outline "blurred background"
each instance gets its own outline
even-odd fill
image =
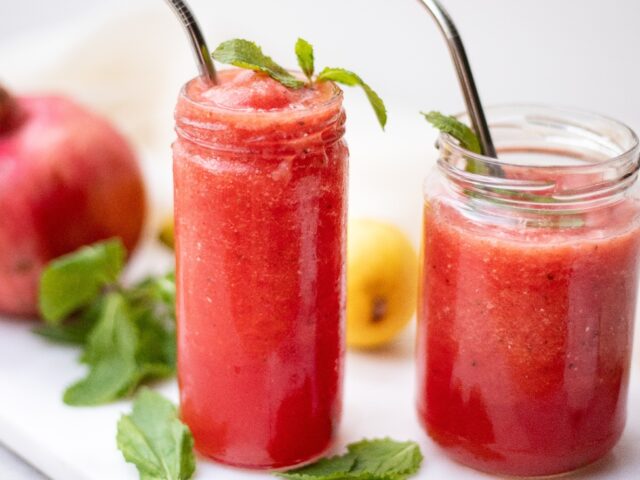
[[[605,112],[631,123],[640,123],[640,102],[636,93],[640,80],[640,70],[635,49],[640,39],[637,24],[640,14],[640,3],[633,0],[518,0],[444,0],[445,4],[458,24],[466,43],[483,97],[487,103],[521,101],[564,103]],[[436,107],[448,110],[459,109],[461,105],[447,53],[435,27],[420,6],[414,0],[326,0],[319,2],[294,0],[236,0],[229,2],[206,0],[191,0],[212,46],[231,36],[250,36],[283,61],[293,63],[292,45],[299,34],[316,45],[319,62],[351,65],[377,86],[394,111],[400,105],[412,109]],[[154,60],[162,60],[178,74],[191,74],[183,60],[190,53],[162,0],[59,0],[52,2],[37,0],[3,1],[0,23],[0,39],[11,46],[18,38],[39,36],[43,53],[29,59],[30,63],[43,64],[50,41],[46,30],[76,28],[94,11],[104,18],[111,12],[123,11],[131,20],[112,32],[114,45],[118,37],[134,39],[135,29],[147,41],[129,44],[128,54],[142,61],[151,55]],[[133,10],[150,7],[151,16],[140,15]],[[97,58],[87,60],[95,64]],[[136,76],[130,80],[144,80]]]
[[[422,179],[435,159],[434,132],[418,114],[420,110],[438,109],[450,114],[462,110],[463,104],[448,52],[432,20],[415,0],[325,0],[321,2],[294,0],[237,0],[231,1],[191,0],[213,50],[220,41],[241,36],[257,41],[277,62],[294,67],[293,44],[302,35],[316,47],[317,66],[339,66],[353,69],[369,82],[387,102],[390,119],[386,134],[380,131],[362,93],[354,90],[347,93],[348,137],[352,153],[351,186],[351,214],[386,217],[400,224],[417,240],[421,203],[420,192]],[[170,207],[170,144],[173,138],[172,109],[181,84],[196,73],[189,46],[176,20],[162,0],[22,0],[16,3],[3,0],[0,21],[0,81],[16,92],[34,90],[67,92],[112,118],[122,127],[143,154],[155,204],[162,210]],[[640,43],[640,3],[632,0],[518,0],[444,0],[457,23],[467,48],[484,103],[532,102],[574,106],[610,115],[640,130],[640,65],[637,59],[637,47]]]

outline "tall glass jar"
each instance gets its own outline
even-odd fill
[[[190,426],[199,452],[221,462],[244,467],[271,469],[295,465],[319,456],[331,445],[341,413],[343,353],[346,192],[348,151],[343,138],[345,118],[341,91],[330,82],[291,91],[263,74],[242,70],[220,71],[218,84],[212,87],[195,78],[181,92],[175,114],[178,138],[174,145],[174,172],[177,272],[178,364],[182,419]]]
[[[499,153],[499,161],[466,151],[448,134],[439,137],[440,159],[425,185],[424,234],[418,341],[418,413],[425,430],[450,456],[464,464],[490,473],[523,476],[553,475],[577,469],[604,456],[617,442],[624,428],[637,289],[640,239],[640,205],[636,185],[639,157],[638,138],[629,128],[609,118],[570,110],[529,106],[511,106],[488,109],[488,117]]]

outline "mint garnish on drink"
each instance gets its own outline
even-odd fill
[[[374,90],[355,73],[341,68],[325,68],[314,78],[315,67],[314,62],[314,51],[312,45],[306,40],[299,38],[295,46],[295,51],[299,65],[308,81],[304,82],[273,61],[271,57],[265,55],[260,47],[253,42],[243,39],[235,39],[223,42],[215,50],[212,55],[218,62],[265,73],[288,88],[297,89],[312,86],[314,82],[332,81],[347,86],[358,86],[363,89],[383,130],[387,121],[387,112],[383,101]]]
[[[325,81],[329,80],[338,83],[349,86],[358,86],[362,87],[375,113],[380,124],[383,128],[386,124],[387,118],[386,108],[382,100],[373,89],[370,88],[357,74],[341,68],[332,68],[326,67],[317,75],[317,81]]]
[[[421,112],[425,119],[437,129],[444,133],[448,134],[458,141],[460,147],[474,153],[481,155],[482,151],[481,145],[474,131],[468,126],[452,116],[448,116],[436,111],[432,111],[428,113]],[[467,158],[467,165],[466,170],[471,173],[486,175],[491,173],[491,169],[486,167],[483,163],[479,162],[472,158]]]
[[[482,155],[481,145],[474,131],[468,126],[452,116],[448,116],[436,111],[432,111],[428,113],[421,112],[427,121],[440,131],[448,134],[458,141],[460,147],[477,154]],[[550,215],[547,222],[540,222],[539,225],[554,228],[579,228],[585,226],[584,215],[577,215],[573,212],[557,211]],[[555,204],[560,202],[551,196],[538,195],[527,192],[517,192],[506,189],[496,188],[487,188],[492,192],[509,198],[528,202],[546,204]],[[476,174],[485,175],[505,176],[503,169],[495,165],[496,173],[483,163],[478,162],[472,158],[467,158],[466,171]],[[472,192],[467,192],[471,195],[476,195]],[[495,204],[497,199],[491,199]]]
[[[448,116],[436,111],[432,111],[427,113],[421,112],[425,119],[437,129],[454,137],[459,143],[461,147],[474,153],[482,154],[481,145],[474,131],[468,126],[452,116]]]
[[[299,66],[311,84],[313,83],[314,65],[315,61],[313,48],[311,44],[302,38],[299,38],[296,43],[295,47],[295,51]]]
[[[241,39],[236,39],[221,43],[212,54],[213,58],[221,63],[230,64],[242,68],[248,69],[265,73],[288,88],[298,89],[304,86],[305,82],[296,78],[285,69],[276,63],[268,56],[263,53],[261,48],[253,42]]]

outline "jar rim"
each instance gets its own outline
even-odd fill
[[[455,138],[445,133],[440,134],[437,146],[440,150],[438,165],[450,181],[449,185],[461,198],[466,197],[480,209],[485,203],[492,209],[503,209],[540,214],[564,215],[619,202],[636,182],[640,168],[640,145],[638,137],[630,127],[609,117],[578,109],[531,104],[489,106],[486,111],[500,158],[493,158],[464,149]],[[465,113],[455,116],[461,120],[467,120]]]
[[[189,95],[188,88],[196,82],[202,81],[201,77],[194,77],[182,86],[179,94],[180,98],[193,107],[214,113],[241,117],[245,116],[270,118],[272,119],[278,116],[305,116],[318,110],[328,108],[342,101],[343,97],[343,91],[333,82],[328,82],[332,85],[333,91],[332,95],[324,101],[318,102],[304,108],[296,109],[281,109],[263,110],[243,109],[227,107],[214,103],[200,101]],[[218,72],[223,75],[227,72],[233,72],[244,70],[240,68],[226,68]],[[302,72],[294,70],[289,70],[294,76],[302,77]]]
[[[562,106],[555,106],[539,103],[516,103],[514,104],[502,104],[490,105],[486,107],[489,124],[493,123],[491,117],[492,113],[499,113],[506,110],[510,110],[514,112],[524,112],[529,110],[552,117],[558,118],[569,116],[589,118],[594,121],[605,122],[627,136],[629,144],[625,147],[619,147],[623,150],[601,161],[571,165],[526,164],[528,169],[547,169],[551,168],[566,171],[582,171],[586,168],[593,168],[600,169],[618,163],[622,160],[633,162],[635,156],[635,163],[640,164],[640,139],[634,130],[624,123],[609,116],[578,108]],[[476,153],[462,147],[454,137],[442,131],[437,140],[456,153],[480,162],[485,165],[491,171],[504,167],[522,168],[524,165]],[[467,112],[461,112],[454,115],[456,119],[463,121],[469,118]],[[576,126],[567,121],[566,126]],[[585,131],[589,131],[587,127],[583,127]]]
[[[298,108],[283,108],[271,110],[258,110],[228,107],[198,96],[210,87],[197,77],[185,84],[181,90],[174,113],[176,131],[179,137],[205,148],[221,152],[260,152],[264,155],[281,155],[286,151],[304,151],[332,143],[343,136],[344,132],[345,115],[342,106],[342,90],[332,82],[319,88],[317,93],[297,103]],[[233,76],[250,70],[236,68],[219,71],[219,76]]]

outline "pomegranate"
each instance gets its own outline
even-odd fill
[[[39,277],[43,267],[49,260],[88,244],[111,237],[120,237],[127,248],[132,251],[140,238],[146,210],[144,186],[136,158],[130,146],[108,121],[66,98],[57,96],[29,96],[13,97],[0,87],[0,312],[22,316],[37,315],[37,294]]]

